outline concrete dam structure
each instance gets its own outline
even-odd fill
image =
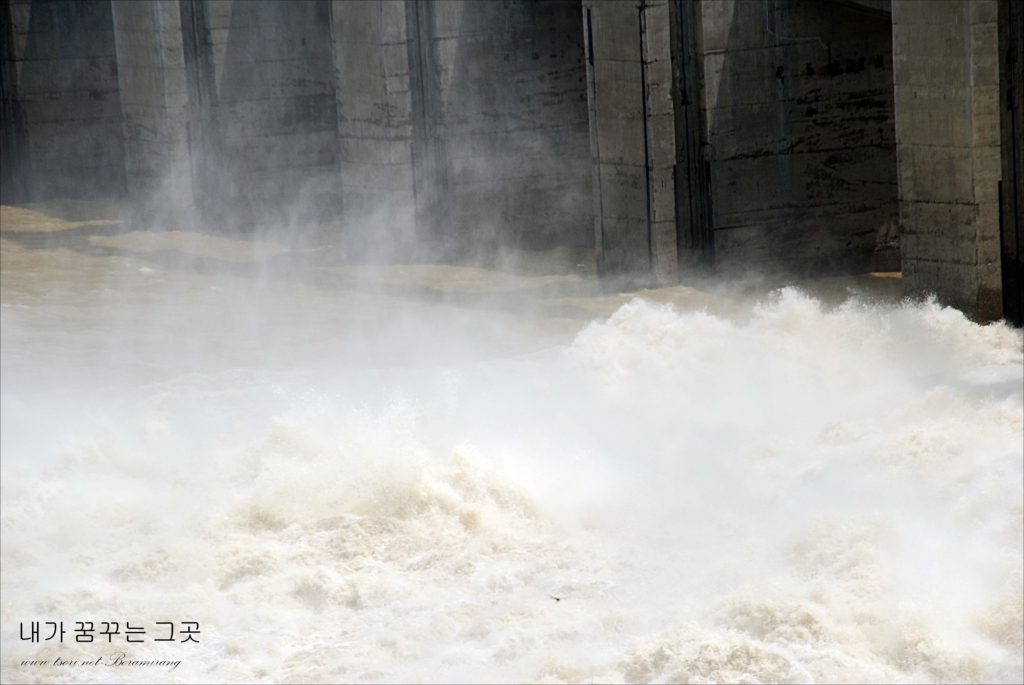
[[[1024,330],[1020,326],[1022,0],[78,0],[0,0],[0,598],[0,682],[219,683],[1024,683]]]
[[[380,258],[451,260],[507,249],[538,251],[567,248],[593,253],[599,275],[611,282],[658,285],[757,272],[812,276],[901,270],[906,295],[934,294],[978,320],[1022,321],[1021,228],[1024,199],[1024,6],[1011,0],[601,0],[463,2],[459,0],[328,1],[162,0],[157,2],[2,0],[2,192],[4,205],[58,198],[120,198],[129,201],[134,225],[239,232],[280,225],[329,237],[357,260]]]

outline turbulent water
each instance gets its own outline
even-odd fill
[[[478,270],[367,270],[341,288],[239,275],[202,275],[147,259],[146,246],[97,237],[88,244],[119,248],[110,253],[32,244],[5,232],[2,325],[2,676],[4,681],[765,682],[1020,682],[1023,666],[1024,407],[1022,334],[1000,324],[980,326],[934,303],[826,305],[796,288],[721,307],[673,305],[651,292],[592,320],[459,304],[357,285],[417,279],[425,292],[462,277],[472,290],[530,288],[544,283]],[[75,643],[76,621],[125,621],[148,628],[147,642]],[[154,642],[157,621],[199,622],[199,643]],[[18,630],[32,621],[65,623],[65,642],[21,640]],[[119,651],[127,660],[181,664],[114,664]]]

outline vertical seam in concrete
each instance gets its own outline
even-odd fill
[[[133,141],[132,137],[129,133],[128,110],[126,106],[124,90],[121,86],[120,79],[124,76],[122,71],[119,67],[118,99],[121,111],[121,117],[122,123],[121,132],[125,148],[125,154],[123,164],[126,175],[126,183],[132,172],[129,165],[135,156]],[[126,61],[125,48],[122,44],[122,31],[118,31],[117,17],[114,5],[112,3],[111,13],[113,29],[115,60],[119,66]],[[154,4],[151,8],[155,28],[157,27],[156,20],[156,8]],[[125,193],[134,206],[135,203],[130,192]],[[162,90],[162,80],[160,84]]]
[[[410,91],[413,119],[413,173],[417,231],[426,236],[445,253],[465,247],[465,243],[444,228],[449,228],[452,214],[449,208],[449,171],[443,129],[440,136],[437,129],[442,127],[442,108],[438,100],[441,87],[434,42],[436,33],[434,7],[428,0],[406,0],[406,19],[410,73]]]
[[[203,222],[223,220],[225,207],[220,205],[225,199],[224,194],[234,191],[234,186],[227,185],[218,168],[223,163],[219,124],[216,117],[218,100],[208,37],[208,20],[206,14],[206,0],[179,0],[182,39],[183,58],[189,103],[187,125],[193,188],[193,201],[197,209],[197,218]],[[211,198],[215,198],[219,204],[212,203]]]
[[[156,35],[155,39],[158,62],[161,66],[158,70],[158,86],[161,99],[161,106],[166,108],[167,104],[163,63],[163,34],[161,22],[159,20],[158,5],[154,2],[151,6],[153,17],[153,23]],[[162,129],[166,127],[166,123],[161,116]]]
[[[378,61],[380,81],[383,85],[383,91],[385,107],[384,115],[386,146],[387,155],[384,161],[388,169],[392,168],[392,145],[394,136],[391,95],[387,86],[387,73],[384,56],[383,22],[381,0],[376,0],[374,16],[375,16],[376,42],[380,58]],[[391,182],[389,177],[387,190],[391,190]]]
[[[596,95],[596,82],[594,58],[593,35],[591,17],[591,8],[587,5],[586,0],[582,4],[584,27],[584,37],[586,52],[586,71],[588,98],[588,113],[590,134],[591,152],[593,163],[593,194],[595,230],[595,258],[599,277],[604,274],[603,211],[601,187],[600,150],[599,138],[597,128]]]
[[[974,46],[971,18],[971,1],[961,3],[961,29],[963,33],[964,56],[964,68],[967,79],[969,95],[966,102],[968,127],[967,133],[968,141],[967,151],[969,168],[971,169],[971,191],[970,195],[972,204],[976,205],[978,201],[976,190],[977,186],[974,171],[975,167],[974,150],[975,145],[974,134],[974,110],[975,88],[973,68],[974,56]],[[976,265],[980,265],[977,247],[979,226],[976,220],[972,225],[974,236],[974,261]]]
[[[422,62],[419,47],[419,18],[417,8],[418,0],[405,0],[406,40],[407,53],[409,64],[411,124],[410,158],[413,180],[412,184],[415,221],[417,225],[417,232],[422,234],[426,227],[421,225],[422,219],[421,205],[424,201],[422,189],[423,161],[423,141],[424,115]]]
[[[676,159],[674,170],[676,187],[675,198],[677,241],[677,263],[681,274],[686,266],[714,272],[714,230],[711,200],[711,178],[704,110],[704,90],[702,80],[702,66],[699,62],[702,52],[700,38],[702,8],[698,2],[689,0],[670,0],[671,47],[673,68],[672,90],[675,113]],[[680,227],[683,220],[687,223],[681,234]]]
[[[690,5],[691,9],[687,19],[690,25],[689,34],[693,46],[688,50],[688,58],[692,58],[692,87],[694,94],[693,116],[694,146],[696,156],[697,176],[695,180],[699,187],[699,192],[701,219],[700,227],[702,239],[701,246],[701,259],[704,267],[712,276],[716,271],[715,208],[712,166],[715,150],[710,140],[710,132],[707,121],[705,72],[703,62],[703,40],[704,32],[703,5],[707,0],[692,0]]]
[[[900,93],[904,86],[897,56],[899,51],[898,28],[903,25],[902,6],[899,0],[895,0],[892,4],[890,14],[891,52],[890,57],[893,67],[893,123],[894,141],[897,171],[896,179],[897,187],[897,235],[900,241],[900,268],[901,274],[906,272],[909,261],[905,241],[907,225],[906,216],[909,202],[907,198],[908,190],[906,186],[903,166],[907,164],[905,151],[901,160],[901,147],[903,142],[906,113],[900,105]],[[908,290],[908,280],[902,280],[904,295]]]
[[[341,105],[340,100],[342,93],[338,86],[340,79],[340,69],[338,61],[338,54],[335,28],[334,1],[328,1],[328,29],[332,55],[332,62],[334,69],[334,84],[335,120],[333,128],[334,145],[336,153],[334,167],[338,192],[334,200],[340,204],[339,213],[345,223],[344,180],[342,172],[343,164],[341,150],[341,137],[339,129],[341,114]]]
[[[654,259],[654,242],[652,233],[651,180],[651,161],[649,128],[648,124],[649,110],[648,102],[649,90],[647,71],[648,49],[646,27],[646,0],[637,0],[640,48],[640,62],[642,95],[641,102],[643,127],[645,194],[646,213],[648,270],[653,277]]]
[[[204,215],[205,203],[205,175],[202,168],[204,160],[196,158],[204,155],[204,146],[202,126],[200,83],[201,78],[198,74],[198,37],[195,30],[195,0],[179,0],[179,7],[183,44],[183,59],[185,67],[186,84],[188,95],[188,115],[186,128],[187,134],[193,195],[199,218]]]

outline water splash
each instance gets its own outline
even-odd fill
[[[361,371],[318,359],[314,370],[252,368],[192,373],[95,396],[93,388],[68,389],[62,401],[86,407],[42,442],[25,426],[5,436],[2,516],[4,681],[37,678],[20,659],[95,656],[90,645],[36,646],[20,641],[14,631],[27,620],[197,620],[204,628],[202,645],[141,646],[132,658],[182,658],[173,674],[108,669],[46,679],[353,680],[716,682],[1017,681],[1021,678],[1024,421],[1021,334],[1000,324],[980,326],[933,302],[884,307],[852,300],[833,310],[797,290],[786,289],[734,320],[637,299],[584,328],[569,344],[525,356]],[[36,416],[54,396],[37,397],[5,387],[4,419]]]

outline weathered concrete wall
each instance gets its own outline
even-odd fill
[[[229,177],[228,200],[244,223],[282,224],[331,221],[340,215],[337,95],[329,3],[325,0],[270,0],[262,2],[232,2],[229,12],[210,12],[209,25],[217,87],[215,110],[221,170]],[[228,20],[227,33],[219,21]],[[222,49],[223,63],[216,63]]]
[[[318,223],[360,258],[377,245],[412,253],[413,244],[447,247],[432,254],[441,257],[513,248],[594,247],[601,273],[642,283],[669,283],[714,262],[720,273],[780,270],[807,273],[896,268],[896,219],[902,231],[904,281],[908,294],[932,293],[980,318],[1000,315],[998,204],[1000,113],[999,71],[996,0],[642,0],[466,2],[168,0],[130,3],[3,0],[3,159],[5,200],[130,195],[138,220],[174,214],[184,223],[193,202],[207,226]]]
[[[819,273],[898,269],[897,204],[890,23],[885,11],[817,0],[769,0],[765,2],[684,2],[649,0],[645,2],[587,2],[584,9],[594,50],[590,78],[592,147],[599,179],[595,185],[599,263],[605,273],[632,273],[663,284],[704,272],[703,264],[713,262],[720,273],[731,274],[753,270]],[[703,117],[690,110],[701,106]]]
[[[340,172],[346,234],[349,240],[362,243],[355,250],[387,249],[402,254],[412,252],[415,236],[415,200],[412,165],[412,122],[406,12],[406,3],[377,0],[354,2],[335,0],[332,6],[332,23],[335,46]]]
[[[889,16],[884,12],[823,0],[765,0],[761,2],[721,1],[702,3],[704,60],[708,134],[713,153],[712,173],[715,259],[719,273],[782,269],[800,273],[854,272],[898,267],[895,250],[897,199],[892,89],[892,55]]]
[[[999,259],[998,191],[1000,168],[997,3],[993,0],[894,0],[892,9],[895,68],[896,129],[898,146],[903,281],[907,295],[937,294],[942,302],[958,307],[980,320],[1001,317],[1001,293]]]
[[[504,246],[543,250],[557,246],[592,246],[590,163],[582,20],[579,4],[571,2],[530,2],[523,0],[495,3],[443,0],[433,5],[432,25],[425,51],[425,67],[435,69],[437,99],[426,111],[428,135],[443,137],[446,193],[447,234],[476,250]]]
[[[14,69],[16,89],[22,121],[26,153],[22,171],[29,176],[28,190],[33,201],[55,197],[86,198],[100,196],[124,196],[125,190],[124,145],[118,87],[118,72],[110,0],[61,0],[50,2],[35,0],[10,0],[10,11]]]
[[[115,2],[112,7],[118,71],[120,100],[124,119],[125,165],[128,196],[132,206],[133,222],[137,225],[189,226],[194,222],[189,143],[189,103],[182,40],[181,13],[178,0],[163,0],[153,3]]]

